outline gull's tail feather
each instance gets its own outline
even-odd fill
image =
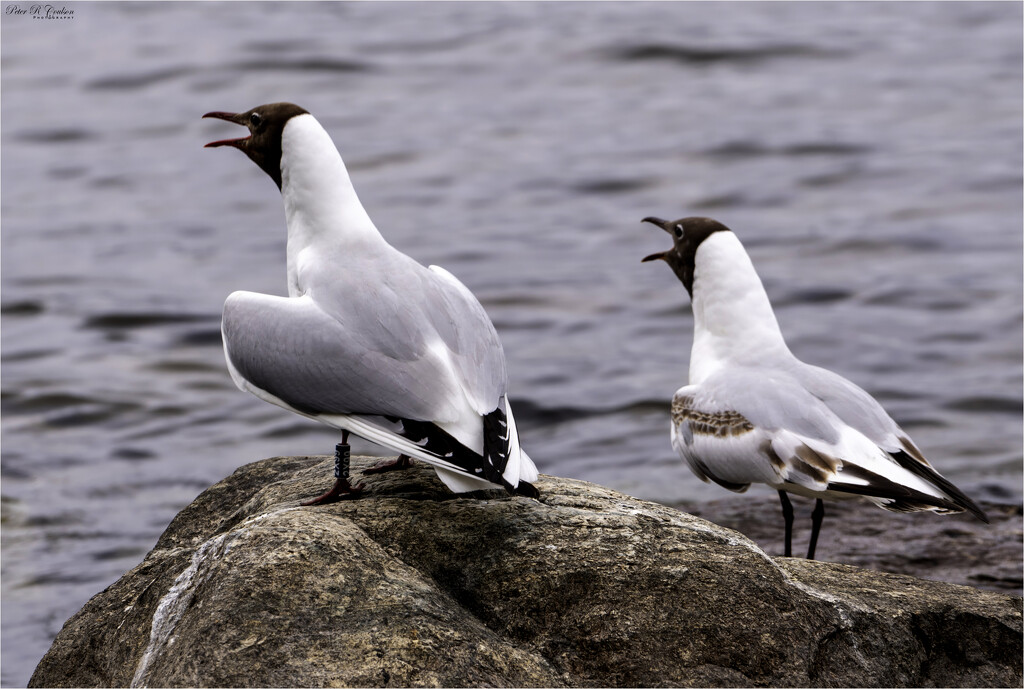
[[[527,454],[524,450],[520,449],[522,461],[520,472],[520,481],[533,482],[537,481],[539,478],[539,472],[534,462]]]

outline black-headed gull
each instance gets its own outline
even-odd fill
[[[931,466],[918,448],[872,396],[836,373],[799,361],[788,349],[765,291],[751,261],[736,235],[720,222],[696,216],[673,221],[650,217],[644,219],[672,235],[673,249],[645,257],[642,261],[663,260],[671,267],[691,297],[694,319],[694,334],[688,383],[674,394],[671,409],[671,445],[699,478],[741,493],[752,483],[764,483],[779,491],[785,522],[785,556],[791,555],[793,513],[787,493],[816,498],[808,556],[812,560],[824,512],[823,499],[864,498],[886,509],[901,512],[925,510],[946,513],[969,511],[984,522],[989,521],[979,507]]]
[[[343,443],[350,432],[401,453],[397,462],[377,466],[377,470],[407,466],[411,456],[433,465],[444,484],[456,492],[502,487],[511,492],[536,495],[537,468],[521,448],[507,393],[506,363],[499,337],[479,301],[457,278],[438,266],[426,268],[386,242],[360,203],[340,154],[322,125],[301,106],[276,102],[239,113],[212,112],[205,115],[247,126],[250,136],[206,144],[239,148],[273,179],[281,191],[286,214],[288,298],[242,291],[231,293],[224,305],[222,331],[229,371],[237,386],[271,403],[343,430]],[[310,503],[330,502],[360,492],[340,474],[334,488]]]

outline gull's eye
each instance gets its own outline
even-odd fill
[[[262,118],[258,112],[253,112],[250,116],[250,122],[254,127],[260,125]]]
[[[674,236],[679,239],[681,239],[684,233],[682,224],[677,224],[674,229]]]

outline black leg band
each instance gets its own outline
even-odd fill
[[[348,479],[350,474],[350,446],[346,443],[337,443],[335,453],[335,477],[338,479]]]

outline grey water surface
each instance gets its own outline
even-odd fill
[[[273,181],[235,150],[201,148],[208,141],[243,134],[226,122],[199,119],[203,113],[292,100],[313,112],[336,140],[368,212],[389,241],[421,262],[443,265],[477,293],[503,338],[522,441],[543,472],[584,479],[658,501],[700,501],[729,495],[692,477],[668,445],[668,400],[686,378],[692,323],[685,291],[665,265],[639,262],[669,239],[640,218],[709,215],[730,225],[750,250],[792,349],[805,361],[835,369],[877,396],[943,473],[976,499],[1022,500],[1022,7],[1020,3],[96,3],[69,3],[62,19],[31,14],[29,2],[4,2],[2,31],[2,685],[23,685],[66,618],[142,559],[178,509],[243,463],[278,454],[328,454],[337,434],[236,390],[225,369],[219,336],[219,308],[233,289],[285,294],[283,211]],[[353,451],[384,453],[362,442]]]

